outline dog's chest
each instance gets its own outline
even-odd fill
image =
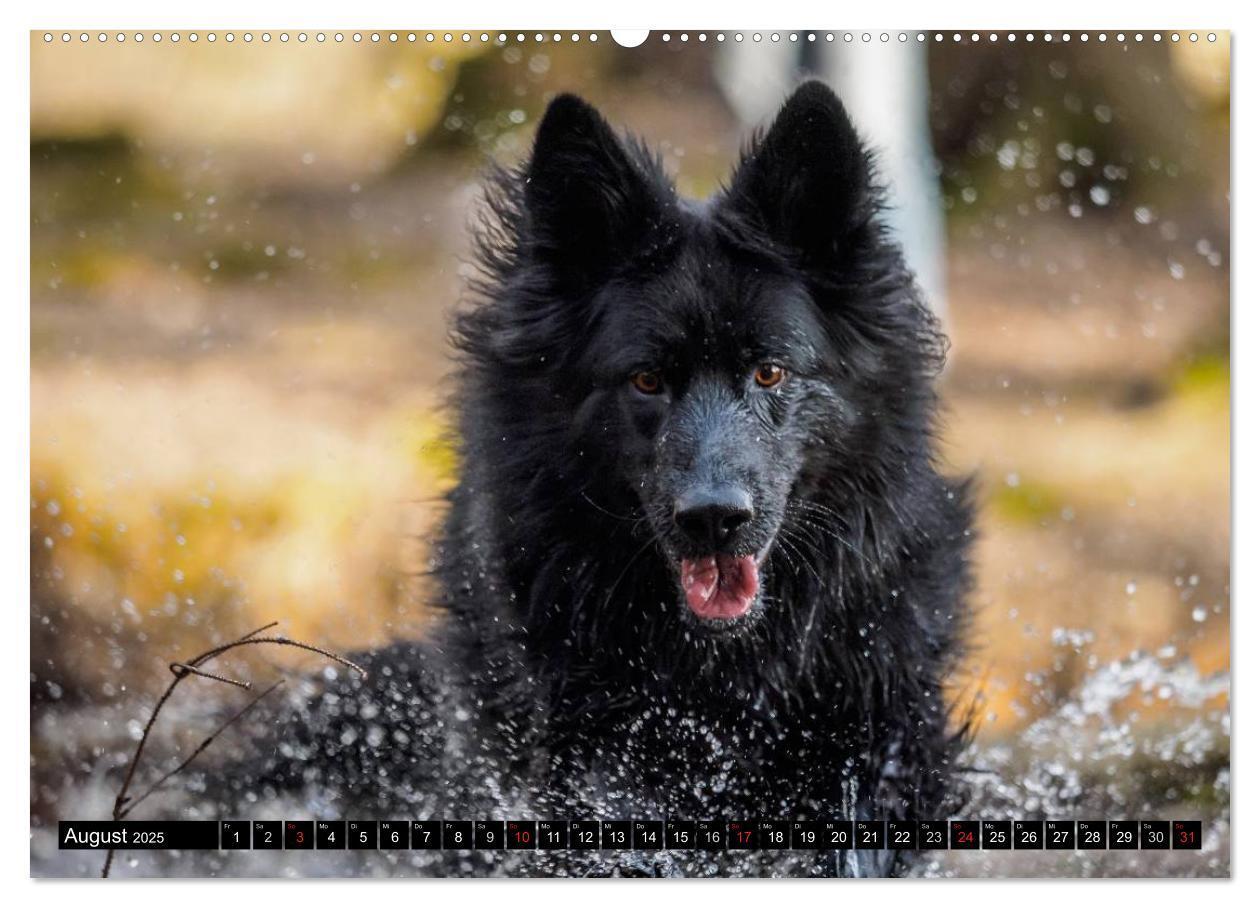
[[[843,773],[843,759],[826,729],[812,729],[807,716],[767,714],[755,709],[708,710],[651,704],[622,714],[605,722],[591,721],[575,736],[567,735],[557,750],[553,780],[568,797],[580,797],[601,813],[616,814],[617,804],[651,806],[663,815],[709,816],[749,810],[751,815],[796,816],[803,807],[826,801],[837,773]]]

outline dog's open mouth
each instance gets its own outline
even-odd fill
[[[716,555],[692,559],[682,559],[680,566],[681,583],[687,604],[693,613],[699,618],[730,620],[746,615],[756,600],[759,587],[759,572],[755,556]]]

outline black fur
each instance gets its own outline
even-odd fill
[[[325,693],[325,715],[292,772],[334,790],[354,790],[357,807],[386,814],[392,806],[462,815],[598,818],[935,818],[958,806],[954,764],[961,734],[952,730],[943,684],[957,657],[965,621],[971,517],[968,488],[938,475],[932,452],[936,376],[945,346],[898,249],[879,221],[881,198],[870,159],[835,95],[815,81],[796,90],[765,135],[751,142],[726,189],[702,204],[681,199],[644,146],[618,137],[595,110],[574,96],[557,97],[540,125],[530,161],[492,176],[474,302],[456,317],[458,439],[463,468],[434,558],[444,617],[427,642],[377,653],[366,689]],[[763,553],[760,593],[748,615],[723,622],[696,618],[681,596],[677,559],[707,552],[673,522],[674,501],[703,482],[739,487],[753,515],[721,551]],[[798,872],[885,873],[897,870],[895,854],[810,857]],[[781,366],[788,377],[771,389],[749,378],[763,362]],[[640,371],[659,376],[664,391],[645,396],[629,382]],[[673,872],[725,872],[676,858]]]

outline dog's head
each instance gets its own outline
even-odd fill
[[[762,590],[771,554],[793,551],[792,534],[838,517],[834,496],[872,492],[910,451],[897,449],[896,431],[907,426],[921,427],[923,342],[932,330],[899,256],[874,219],[880,203],[867,154],[837,97],[821,83],[811,81],[793,93],[766,132],[749,146],[726,188],[704,203],[679,199],[656,159],[638,144],[620,139],[595,109],[573,95],[556,98],[541,122],[520,193],[508,281],[534,302],[499,334],[499,353],[531,384],[533,398],[555,402],[568,424],[570,453],[580,458],[582,475],[568,477],[594,506],[613,509],[627,502],[676,585],[677,607],[701,628],[720,629],[752,621],[770,606]]]

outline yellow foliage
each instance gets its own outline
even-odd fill
[[[484,51],[481,42],[354,42],[273,40],[264,45],[258,33],[252,42],[216,40],[144,42],[44,42],[41,34],[31,33],[31,131],[33,136],[80,137],[121,132],[156,147],[184,149],[214,148],[217,156],[239,155],[274,178],[343,179],[384,170],[439,121],[460,61]]]
[[[113,385],[72,377],[36,379],[33,398],[31,516],[37,562],[55,581],[56,596],[94,624],[132,629],[157,646],[169,643],[188,649],[207,639],[188,628],[199,625],[229,635],[278,618],[288,634],[331,645],[360,647],[414,631],[424,618],[424,606],[404,577],[418,568],[413,541],[432,530],[440,493],[453,476],[454,460],[438,417],[408,401],[361,426],[342,420],[323,425],[297,407],[253,389],[247,407],[241,383],[216,374],[193,375],[176,382],[147,382],[134,375]],[[105,666],[79,666],[90,676]]]

